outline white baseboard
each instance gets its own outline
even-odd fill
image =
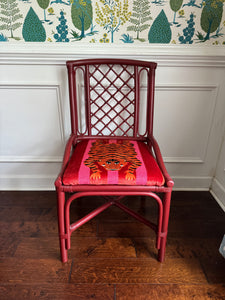
[[[0,190],[15,191],[30,191],[34,190],[39,191],[50,190],[54,190],[54,182],[56,178],[57,177],[49,176],[38,176],[30,175],[32,176],[22,175],[12,176],[14,175],[10,176],[4,176],[6,177],[1,176],[0,179]]]
[[[215,178],[214,178],[212,182],[212,187],[211,185],[210,191],[213,196],[218,203],[224,211],[225,213],[225,189],[221,183]]]
[[[23,191],[28,190],[54,190],[54,182],[57,176],[38,176],[34,175],[30,176],[21,175],[1,176],[0,181],[0,190],[19,190]],[[173,177],[175,183],[174,190],[193,190],[198,191],[209,190],[211,185],[212,177]]]
[[[212,181],[212,177],[193,177],[177,176],[172,176],[172,178],[174,181],[175,182],[174,189],[176,191],[182,190],[183,191],[194,191],[192,190],[199,191],[208,191]]]
[[[174,183],[175,181],[174,191],[210,191],[213,196],[223,210],[225,211],[225,189],[217,179],[209,177],[173,177]],[[0,181],[0,190],[11,191],[51,191],[55,189],[54,184],[56,177],[52,176],[29,176],[21,175],[15,176],[6,176],[5,177],[1,176]]]

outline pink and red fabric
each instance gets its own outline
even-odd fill
[[[136,158],[142,163],[134,171],[134,179],[130,180],[126,179],[127,171],[129,167],[129,163],[123,167],[118,171],[107,170],[98,163],[98,157],[93,157],[94,164],[100,171],[101,177],[96,179],[90,178],[93,171],[91,168],[84,163],[89,157],[89,155],[92,145],[96,140],[86,140],[78,143],[72,155],[64,173],[63,178],[63,185],[82,185],[91,184],[100,185],[104,184],[135,185],[151,185],[162,186],[164,183],[164,178],[160,169],[157,163],[152,155],[149,151],[147,146],[144,142],[136,141],[129,141],[133,144],[136,154]],[[105,143],[118,143],[118,141],[114,140],[104,140]]]

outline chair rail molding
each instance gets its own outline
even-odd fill
[[[1,64],[64,64],[66,60],[94,57],[104,58],[106,57],[125,58],[129,57],[135,59],[150,60],[158,62],[162,66],[208,66],[225,67],[225,46],[217,46],[177,45],[151,45],[147,46],[127,45],[124,47],[120,45],[116,45],[104,44],[104,46],[97,44],[84,44],[77,46],[77,44],[70,46],[63,44],[46,44],[31,42],[33,43],[21,43],[19,44],[1,43],[0,54],[0,60]]]

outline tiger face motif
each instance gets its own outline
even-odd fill
[[[90,178],[96,180],[101,178],[101,172],[99,166],[103,167],[106,171],[118,171],[129,164],[128,168],[126,171],[125,180],[134,180],[135,178],[134,171],[141,165],[141,161],[137,159],[137,153],[135,152],[134,145],[129,141],[125,140],[118,143],[107,143],[103,140],[98,140],[93,142],[91,148],[89,152],[89,156],[84,162],[85,165],[89,167],[92,171]]]
[[[119,159],[115,158],[105,159],[104,158],[98,161],[98,163],[108,171],[118,171],[128,163],[125,159],[121,158]]]

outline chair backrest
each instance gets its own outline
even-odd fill
[[[103,136],[113,138],[119,137],[124,138],[144,139],[148,135],[152,135],[153,127],[154,100],[155,78],[155,71],[157,64],[153,62],[121,59],[84,59],[86,60],[67,61],[69,85],[70,105],[72,134],[76,134],[79,139],[90,137],[98,138]]]

